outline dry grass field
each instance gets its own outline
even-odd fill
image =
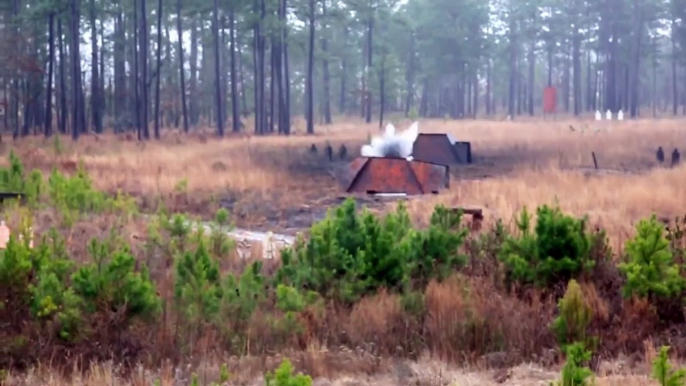
[[[378,359],[372,364],[369,357],[334,356],[327,353],[289,353],[297,369],[313,375],[313,386],[493,386],[501,384],[527,386],[548,386],[559,377],[559,370],[525,364],[506,369],[497,370],[457,367],[426,357],[415,361]],[[91,386],[111,385],[124,386],[144,386],[153,385],[157,379],[160,386],[185,386],[190,384],[190,373],[169,367],[154,371],[141,367],[135,368],[130,377],[121,377],[119,369],[110,363],[91,366],[85,374],[67,378],[46,369],[34,369],[20,376],[9,375],[7,384],[27,386],[64,386],[68,385]],[[204,385],[219,379],[221,365],[228,362],[232,377],[228,385],[254,386],[264,386],[262,373],[265,368],[276,368],[279,357],[267,358],[233,358],[221,363],[216,359],[198,364],[197,374],[199,382]],[[657,384],[648,377],[649,363],[635,363],[629,369],[626,362],[616,361],[611,363],[604,363],[594,380],[596,386],[642,386]],[[344,359],[345,364],[331,362]]]
[[[556,121],[421,121],[420,132],[449,132],[460,140],[472,141],[474,164],[452,170],[453,177],[450,189],[438,195],[412,199],[408,206],[418,221],[423,221],[428,208],[438,203],[485,208],[487,219],[501,218],[507,221],[524,206],[532,209],[539,205],[557,203],[566,212],[589,216],[592,224],[605,227],[614,245],[620,245],[631,231],[635,222],[654,213],[665,220],[684,213],[686,198],[686,168],[682,166],[674,169],[658,165],[654,155],[658,145],[664,148],[667,163],[674,147],[686,152],[686,120],[584,121],[560,119]],[[343,193],[328,171],[332,166],[322,153],[326,141],[330,142],[336,154],[341,143],[348,147],[348,159],[357,155],[367,136],[379,132],[376,125],[366,126],[357,122],[344,122],[318,128],[316,136],[267,137],[239,136],[219,140],[208,134],[185,136],[166,132],[162,141],[153,141],[143,144],[121,137],[88,135],[76,144],[64,137],[56,147],[53,140],[39,138],[26,140],[4,147],[3,152],[13,147],[29,167],[74,169],[78,160],[82,161],[98,188],[113,192],[121,190],[147,202],[153,197],[174,197],[181,209],[200,214],[212,213],[217,205],[230,206],[239,225],[264,229],[291,226],[306,226]],[[282,219],[304,214],[304,223],[289,224]],[[393,122],[400,131],[409,126],[410,121]],[[600,171],[593,171],[592,151],[596,154]],[[318,148],[318,156],[308,151],[313,142]]]
[[[564,119],[550,121],[524,120],[518,122],[421,120],[419,132],[448,132],[459,140],[472,142],[474,164],[453,169],[450,189],[437,195],[409,198],[408,209],[417,224],[425,223],[434,205],[484,207],[487,223],[501,218],[507,222],[524,206],[532,210],[543,204],[558,204],[564,212],[589,216],[592,225],[605,228],[614,249],[619,251],[639,220],[654,213],[666,220],[686,214],[686,162],[675,168],[668,167],[671,150],[686,151],[686,120],[641,120],[610,123]],[[205,132],[186,136],[166,131],[161,141],[138,142],[123,135],[87,135],[75,144],[67,137],[56,140],[38,137],[0,144],[2,163],[11,149],[20,156],[27,169],[39,168],[46,172],[54,167],[72,173],[81,161],[98,189],[114,193],[121,190],[135,197],[143,210],[153,210],[161,199],[170,209],[210,217],[220,205],[230,209],[231,220],[243,228],[282,231],[287,228],[306,228],[344,195],[329,171],[345,166],[345,160],[329,161],[322,153],[328,141],[336,151],[342,143],[348,147],[347,161],[356,156],[369,135],[377,134],[378,126],[349,121],[318,128],[315,136],[268,137],[232,136],[220,140]],[[408,326],[397,296],[382,293],[363,299],[350,311],[332,310],[314,324],[315,336],[310,338],[307,349],[285,353],[298,369],[313,376],[316,385],[489,385],[493,384],[546,385],[559,377],[561,357],[539,358],[537,365],[521,365],[505,370],[497,358],[486,355],[460,359],[449,324],[475,309],[484,320],[483,334],[504,334],[508,345],[532,354],[535,342],[551,340],[549,331],[537,330],[549,322],[557,306],[550,300],[530,303],[511,297],[492,297],[497,292],[488,279],[469,278],[472,290],[470,304],[461,303],[462,283],[431,284],[426,291],[427,313],[439,317],[423,326]],[[261,385],[263,372],[277,367],[279,356],[225,357],[208,349],[202,357],[192,358],[188,365],[151,370],[132,363],[133,371],[124,376],[117,365],[106,363],[93,364],[85,374],[60,375],[48,364],[5,376],[3,385],[152,385],[159,378],[161,385],[188,385],[191,371],[198,374],[203,385],[216,380],[221,363],[226,363],[234,376],[230,385]],[[650,349],[640,358],[616,358],[598,365],[596,385],[650,385]],[[618,329],[606,335],[629,342],[632,337],[623,337],[642,316],[640,306],[625,309],[617,321],[604,315],[604,324]],[[405,353],[416,360],[388,359],[403,339],[403,351],[412,340],[412,328],[422,328],[430,354]],[[148,262],[161,294],[171,293],[170,270]],[[377,353],[331,349],[342,336],[360,347],[374,340]],[[246,335],[267,341],[271,338],[258,314]],[[84,237],[92,237],[113,221],[103,216],[84,227]],[[658,165],[654,155],[658,146],[664,147],[667,165]],[[390,209],[394,204],[369,201],[376,211]],[[128,223],[137,232],[144,232],[145,226],[141,221]],[[411,121],[392,122],[403,131]],[[593,167],[592,151],[596,154],[599,171]],[[312,143],[319,149],[316,155],[309,152]],[[597,308],[607,311],[609,305],[600,302]],[[158,348],[173,351],[173,345]],[[152,333],[150,342],[160,338]]]

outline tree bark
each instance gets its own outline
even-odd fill
[[[328,46],[327,31],[325,30],[327,27],[326,23],[327,11],[327,0],[322,0],[322,13],[321,18],[322,22],[321,31],[321,48],[323,57],[322,62],[323,90],[323,105],[324,121],[326,125],[332,124],[330,96],[330,80],[328,54]]]
[[[67,100],[66,69],[66,60],[64,48],[62,21],[63,16],[59,16],[57,22],[58,53],[60,66],[59,68],[60,74],[59,73],[60,78],[59,82],[60,86],[60,113],[58,125],[59,125],[59,130],[61,134],[67,134],[67,127],[68,111]]]
[[[223,137],[224,135],[224,130],[222,114],[222,105],[221,90],[222,78],[220,68],[221,63],[220,58],[221,54],[220,49],[219,26],[218,13],[219,11],[218,0],[214,0],[214,9],[212,18],[214,41],[214,53],[215,85],[215,104],[216,116],[217,132],[218,136]]]
[[[148,96],[148,38],[147,19],[146,0],[139,0],[140,8],[140,15],[139,46],[140,53],[139,57],[140,61],[139,67],[140,73],[140,79],[139,83],[141,99],[141,107],[140,105],[141,114],[142,138],[139,135],[139,139],[150,139],[148,126],[149,122],[148,115],[148,109],[149,105]]]
[[[236,46],[235,25],[235,8],[232,4],[230,8],[229,20],[230,24],[230,64],[231,92],[232,114],[232,132],[240,132],[241,125],[239,112],[239,108],[237,86],[236,61],[236,51],[235,44]]]
[[[179,67],[180,87],[184,132],[189,133],[189,121],[187,108],[184,63],[183,35],[182,16],[182,0],[177,0],[176,6],[177,8],[177,24],[178,46]]]
[[[49,49],[48,68],[47,87],[46,98],[44,135],[47,137],[52,134],[52,109],[53,87],[53,71],[55,59],[54,51],[54,21],[55,15],[53,11],[50,11],[48,18],[48,39]]]
[[[199,97],[198,92],[198,70],[197,66],[198,56],[198,39],[197,22],[196,17],[192,16],[191,21],[191,26],[190,41],[191,45],[190,50],[190,90],[189,97],[190,95],[189,106],[190,122],[193,127],[198,124],[199,117],[198,104]]]
[[[314,61],[315,21],[315,0],[309,0],[309,49],[308,54],[307,77],[306,82],[307,104],[306,112],[307,128],[307,134],[314,134],[314,104],[313,83]]]
[[[79,118],[83,116],[81,100],[81,87],[80,48],[79,36],[80,12],[80,0],[71,0],[71,34],[72,70],[72,90],[73,94],[72,127],[72,139],[77,141],[82,131],[81,122],[83,121]]]
[[[100,96],[100,85],[98,59],[98,49],[96,15],[96,9],[95,0],[90,0],[90,7],[91,41],[91,111],[93,128],[96,133],[102,133],[102,117],[100,107],[101,103]]]
[[[162,22],[163,4],[162,0],[158,0],[157,19],[158,28],[157,29],[158,36],[157,37],[156,68],[157,70],[156,77],[155,108],[154,113],[155,117],[154,128],[154,135],[156,139],[160,139],[160,116],[159,112],[160,108],[160,92],[161,70],[162,33]]]

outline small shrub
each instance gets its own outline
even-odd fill
[[[235,347],[245,347],[245,337],[244,333],[249,325],[252,315],[266,300],[265,283],[264,277],[260,274],[262,263],[258,261],[250,265],[238,279],[233,274],[228,274],[222,282],[222,296],[219,310],[221,317],[216,323],[217,328],[233,341]]]
[[[658,357],[653,362],[652,378],[659,382],[660,386],[682,386],[686,384],[686,370],[682,369],[672,370],[672,366],[669,361],[668,356],[669,346],[662,346]]]
[[[316,305],[320,299],[318,294],[312,290],[304,293],[293,287],[279,284],[276,289],[276,308],[280,311],[284,313],[283,316],[275,320],[275,329],[284,335],[293,337],[297,336],[304,331],[304,327],[301,322],[299,316],[309,308]]]
[[[223,384],[229,381],[230,377],[230,373],[226,364],[222,364],[221,368],[220,369],[220,384]]]
[[[187,251],[179,255],[176,261],[176,267],[175,290],[174,295],[179,309],[191,323],[198,327],[200,322],[211,322],[219,310],[222,293],[219,268],[217,262],[212,259],[208,252],[204,242],[201,242],[194,252]]]
[[[574,343],[565,347],[566,357],[566,361],[561,373],[561,380],[555,383],[556,386],[580,386],[589,384],[589,378],[593,377],[593,372],[585,365],[590,361],[592,353],[584,348],[586,346],[582,343]]]
[[[10,151],[9,158],[9,168],[0,168],[0,189],[10,192],[16,192],[23,193],[25,181],[24,180],[24,168],[23,164],[13,151]]]
[[[312,386],[312,380],[310,376],[301,374],[293,375],[293,367],[291,363],[288,359],[284,359],[280,366],[275,371],[273,374],[269,372],[265,375],[265,386]]]
[[[198,381],[198,376],[196,373],[192,373],[191,376],[191,381],[190,386],[200,386],[199,379]]]
[[[213,256],[217,258],[221,258],[228,255],[235,245],[235,241],[227,234],[231,229],[227,209],[221,208],[216,213],[214,222],[210,227],[211,229],[209,239]]]
[[[119,313],[124,316],[120,321],[120,326],[125,327],[133,320],[138,318],[147,319],[156,315],[160,308],[160,303],[154,283],[150,280],[147,267],[143,265],[141,269],[137,269],[138,264],[127,246],[115,246],[107,242],[103,243],[93,239],[89,245],[89,249],[93,262],[77,270],[72,276],[74,290],[84,301],[86,310],[93,312],[108,312]]]
[[[43,189],[43,177],[40,170],[33,170],[26,178],[23,164],[19,158],[15,155],[13,151],[10,151],[9,158],[9,168],[0,168],[0,189],[7,192],[12,192],[19,193],[26,199],[26,203],[31,206],[35,206],[39,200]]]
[[[648,220],[642,220],[638,223],[636,236],[627,242],[625,247],[627,258],[626,262],[619,264],[619,269],[626,277],[626,283],[623,288],[623,292],[626,297],[636,296],[644,298],[661,298],[665,299],[679,297],[686,287],[686,280],[681,276],[680,267],[674,261],[672,252],[669,246],[669,242],[664,236],[662,226],[654,215]]]
[[[499,258],[505,265],[508,281],[545,287],[561,281],[566,281],[593,267],[594,262],[589,259],[593,238],[586,230],[586,219],[577,219],[563,214],[559,208],[551,208],[547,206],[537,208],[537,222],[535,228],[531,230],[531,215],[527,212],[526,208],[521,212],[517,224],[520,235],[511,235],[507,237],[499,254]]]
[[[582,342],[587,348],[589,341],[587,334],[587,328],[591,321],[593,316],[591,307],[587,304],[580,286],[575,280],[570,280],[565,295],[559,302],[559,315],[553,322],[551,327],[556,334],[559,343],[563,347],[574,342]]]
[[[84,303],[83,299],[76,294],[73,288],[68,286],[68,277],[63,269],[56,268],[59,263],[56,259],[44,265],[38,271],[35,286],[32,287],[32,314],[38,319],[46,322],[50,329],[54,330],[61,339],[70,341],[77,338],[79,327],[82,323],[81,314]]]

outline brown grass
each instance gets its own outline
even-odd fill
[[[634,222],[653,213],[667,219],[683,214],[683,204],[686,200],[686,166],[675,169],[656,168],[654,154],[657,146],[663,146],[667,159],[675,146],[686,152],[684,120],[644,120],[616,122],[567,120],[557,121],[421,121],[420,130],[424,132],[448,132],[461,140],[470,140],[477,164],[458,168],[449,190],[437,196],[411,200],[410,209],[418,220],[425,220],[429,209],[437,203],[487,208],[487,221],[499,218],[507,220],[525,206],[532,209],[541,204],[557,202],[564,211],[579,215],[588,214],[592,223],[606,229],[616,248],[632,233]],[[284,208],[316,206],[321,199],[341,194],[340,188],[325,169],[327,162],[322,154],[325,141],[330,141],[335,151],[342,142],[348,145],[350,155],[354,156],[368,134],[377,132],[377,127],[353,122],[345,122],[327,127],[318,127],[316,136],[267,137],[235,136],[220,140],[203,133],[187,137],[168,132],[162,140],[142,144],[109,135],[87,136],[75,144],[66,138],[62,139],[63,155],[54,155],[53,140],[31,139],[12,144],[28,165],[48,169],[54,166],[73,171],[76,160],[82,160],[99,188],[114,192],[120,190],[139,196],[167,196],[179,193],[180,181],[186,181],[186,200],[197,202],[182,208],[199,212],[209,201],[231,197],[238,202],[232,208],[240,214],[270,211],[282,216],[288,216]],[[593,166],[591,151],[596,153],[600,169],[613,169],[611,173],[589,176],[588,172]],[[307,150],[312,143],[318,144],[319,155],[311,156]],[[399,130],[406,128],[410,121],[395,123]],[[269,215],[257,216],[252,223],[257,224]],[[599,134],[593,130],[597,127],[603,129]]]
[[[324,350],[310,351],[297,353],[293,352],[271,357],[217,358],[202,361],[194,366],[164,367],[158,371],[139,367],[133,370],[132,376],[123,377],[119,368],[111,363],[94,364],[83,374],[77,373],[71,376],[64,376],[51,370],[49,366],[39,366],[23,374],[10,374],[3,385],[14,386],[61,386],[72,385],[95,386],[107,385],[126,386],[148,386],[159,380],[161,386],[185,386],[190,384],[191,373],[196,373],[201,386],[218,381],[221,364],[226,363],[230,369],[231,379],[226,385],[257,386],[264,385],[263,373],[274,369],[283,357],[289,357],[298,371],[313,374],[314,385],[347,386],[386,386],[409,385],[434,386],[479,386],[505,384],[528,386],[546,386],[559,378],[559,367],[545,368],[528,363],[501,370],[492,370],[475,367],[459,367],[445,363],[427,354],[415,361],[388,359],[379,359],[379,366],[372,375],[365,372],[369,357],[353,353],[334,353]],[[594,379],[597,386],[639,386],[656,384],[648,376],[649,368],[630,368],[624,358],[614,361],[601,363],[599,372]],[[337,369],[323,374],[316,369]],[[331,366],[334,361],[338,366]]]

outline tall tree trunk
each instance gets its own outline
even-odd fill
[[[270,51],[270,79],[269,114],[268,132],[273,133],[274,131],[274,121],[276,109],[275,97],[278,97],[278,95],[275,96],[275,90],[276,65],[275,52],[276,54],[275,46],[276,48],[275,36],[272,36],[271,43],[272,43]]]
[[[384,48],[382,48],[381,61],[381,66],[379,80],[379,128],[382,128],[383,126],[385,107],[385,69],[386,53]]]
[[[274,37],[272,46],[273,54],[273,63],[274,69],[273,74],[275,78],[273,84],[276,83],[276,89],[278,102],[278,132],[281,134],[285,134],[286,130],[286,123],[284,119],[285,100],[283,82],[283,61],[282,59],[283,35],[285,27],[283,23],[285,19],[285,11],[283,8],[283,2],[280,0],[277,3],[277,14],[279,23],[278,32]]]
[[[241,106],[244,117],[248,117],[249,113],[247,101],[246,84],[244,74],[244,69],[243,65],[244,63],[244,59],[243,54],[241,48],[241,36],[239,33],[236,37],[237,47],[238,73],[240,86],[241,102]]]
[[[186,88],[185,81],[184,60],[183,38],[182,15],[182,0],[177,0],[176,6],[177,8],[177,24],[178,46],[179,67],[180,87],[182,110],[184,130],[185,134],[189,132],[189,122],[186,99]]]
[[[585,103],[587,112],[592,112],[594,109],[592,103],[593,90],[592,81],[592,75],[593,71],[592,70],[591,52],[589,49],[586,54],[586,84]]]
[[[508,112],[510,119],[514,119],[516,110],[517,88],[517,68],[516,64],[517,60],[517,43],[515,39],[516,34],[515,29],[515,23],[514,16],[510,16],[510,28],[509,37],[510,41],[509,54],[509,79],[508,102]]]
[[[527,104],[528,112],[530,116],[534,116],[534,98],[535,76],[535,59],[536,39],[534,38],[531,43],[529,51],[528,64],[529,64],[528,75],[528,99]]]
[[[327,0],[322,0],[322,13],[321,18],[322,22],[321,31],[321,48],[323,57],[322,62],[323,90],[323,105],[324,121],[326,125],[332,124],[330,96],[330,80],[328,54],[328,43],[327,34],[328,32],[326,23],[327,13]]]
[[[239,111],[238,94],[237,90],[236,57],[236,38],[235,34],[236,30],[235,23],[235,7],[231,4],[229,17],[230,27],[230,64],[231,92],[232,114],[232,132],[240,132],[241,125]]]
[[[140,93],[141,97],[141,114],[142,136],[145,139],[149,139],[149,130],[148,126],[149,122],[148,115],[148,109],[149,105],[148,96],[148,34],[147,19],[146,0],[139,0],[140,6],[140,23],[139,38],[140,62],[139,66],[140,74],[140,79],[139,84],[141,91]]]
[[[105,73],[105,63],[107,59],[106,54],[106,50],[104,36],[104,24],[102,20],[100,22],[99,36],[100,40],[99,81],[100,79],[99,90],[99,100],[100,122],[101,128],[104,126],[103,121],[107,115],[108,105],[106,99],[106,89],[105,82],[106,78]]]
[[[346,114],[346,97],[347,89],[346,91],[347,75],[348,71],[347,66],[347,56],[342,54],[341,63],[340,91],[339,110],[340,114]],[[345,24],[343,34],[343,42],[345,49],[348,46],[349,26]],[[344,51],[347,52],[347,50]]]
[[[158,26],[157,31],[158,35],[157,38],[156,67],[157,71],[156,76],[155,107],[154,113],[155,117],[154,130],[154,135],[156,139],[160,139],[160,116],[159,112],[160,108],[160,92],[161,70],[162,33],[162,22],[163,4],[162,0],[158,0],[157,19]]]
[[[138,5],[138,2],[143,0],[134,0],[133,9],[133,19],[132,23],[133,33],[133,40],[131,48],[133,52],[133,73],[132,73],[134,93],[134,101],[133,108],[135,112],[135,120],[138,138],[140,140],[143,136],[142,129],[141,106],[140,68],[139,49],[138,45],[139,39]]]
[[[547,69],[548,73],[547,74],[547,85],[548,87],[552,87],[553,62],[553,44],[549,44],[551,45],[548,48],[547,55],[548,53],[547,63],[548,61]]]
[[[407,118],[413,106],[414,100],[415,64],[415,35],[413,30],[410,34],[410,41],[409,56],[407,61],[406,80],[407,93],[406,96],[404,112]]]
[[[67,97],[66,74],[65,75],[66,67],[66,56],[64,50],[64,38],[62,24],[62,20],[63,16],[59,16],[57,22],[58,53],[60,66],[59,67],[60,75],[59,73],[60,95],[60,113],[58,125],[59,125],[59,130],[61,134],[67,134],[67,124],[68,114]]]
[[[91,111],[93,128],[96,133],[102,133],[102,119],[100,107],[100,85],[98,59],[98,38],[96,19],[96,7],[95,0],[90,0],[90,7],[89,7],[91,30]]]
[[[48,39],[49,49],[48,68],[47,87],[46,98],[44,135],[47,137],[52,134],[52,109],[53,87],[53,71],[55,59],[54,50],[54,22],[55,14],[51,10],[48,17]]]
[[[72,69],[72,89],[73,93],[72,128],[72,140],[78,140],[82,130],[80,126],[81,121],[82,111],[80,81],[81,77],[80,60],[80,44],[79,39],[80,35],[79,31],[80,17],[80,0],[71,0],[71,33]]]
[[[254,118],[255,124],[254,130],[257,135],[261,134],[262,124],[261,119],[262,119],[260,102],[262,102],[260,94],[260,80],[259,78],[260,74],[259,67],[260,69],[259,57],[260,35],[260,22],[259,20],[255,22],[253,33],[253,63],[254,85],[254,108],[255,114]],[[258,14],[259,10],[259,0],[253,0],[253,10],[254,14]]]
[[[565,113],[568,113],[570,108],[570,97],[571,89],[570,85],[571,81],[571,66],[570,61],[571,57],[570,52],[571,46],[568,38],[564,46],[564,60],[563,79],[562,96]]]
[[[582,110],[581,87],[581,81],[582,77],[581,70],[581,51],[580,53],[581,37],[579,31],[578,26],[575,26],[575,31],[573,39],[573,51],[572,55],[573,65],[573,91],[574,111],[574,115],[577,116],[581,114]],[[578,25],[578,22],[574,23]]]
[[[288,28],[283,28],[283,32],[282,47],[283,55],[282,59],[284,68],[284,83],[285,105],[283,111],[284,117],[283,117],[285,128],[285,134],[290,135],[291,118],[290,89],[290,72],[289,67],[288,44]],[[283,0],[282,9],[283,19],[286,20],[287,10],[287,0]]]
[[[12,93],[13,97],[11,98],[12,102],[13,128],[13,138],[17,139],[20,133],[19,122],[19,79],[15,76],[12,80]],[[19,0],[12,0],[12,17],[17,18],[19,14]],[[20,32],[17,21],[13,22],[13,26],[12,30],[15,41],[19,41]]]
[[[366,64],[367,68],[365,72],[368,77],[371,72],[373,67],[373,31],[374,21],[373,8],[370,2],[369,12],[369,16],[367,32],[367,62]],[[371,123],[372,97],[371,91],[367,90],[366,97],[366,108],[365,123]],[[369,78],[366,79],[369,81]]]
[[[215,104],[216,116],[217,132],[218,136],[223,137],[224,135],[224,130],[222,114],[222,105],[221,90],[222,78],[220,68],[221,63],[220,60],[221,53],[220,48],[219,25],[219,16],[218,18],[219,9],[218,0],[214,0],[214,7],[212,19],[214,40],[214,53],[215,85]]]
[[[266,20],[266,0],[259,0],[260,10],[260,25],[258,45],[259,74],[260,110],[261,117],[260,120],[261,125],[260,128],[260,133],[263,134],[268,130],[267,122],[266,93],[266,62],[265,58],[266,54],[266,37],[267,33]]]
[[[642,45],[643,27],[643,13],[642,6],[638,1],[634,1],[634,5],[637,13],[635,26],[637,30],[636,35],[636,39],[633,52],[633,57],[631,60],[631,72],[630,89],[626,91],[630,93],[630,97],[629,113],[631,118],[634,118],[638,116],[639,104],[640,70],[640,65]]]
[[[672,111],[675,116],[678,114],[679,97],[678,92],[678,87],[677,60],[678,52],[676,40],[676,21],[674,15],[672,15],[671,26],[671,33],[670,37],[672,50],[671,55],[672,89]]]
[[[490,57],[487,62],[486,88],[485,102],[486,108],[486,113],[489,117],[493,113],[492,108],[492,63]]]
[[[307,74],[306,84],[307,102],[306,114],[307,126],[307,134],[314,134],[314,102],[313,83],[314,61],[314,57],[315,25],[315,0],[309,0],[309,44]]]
[[[199,117],[198,102],[199,98],[198,91],[198,68],[197,64],[198,58],[198,40],[197,21],[195,16],[191,16],[190,51],[190,89],[189,112],[191,125],[194,126],[198,124]]]

